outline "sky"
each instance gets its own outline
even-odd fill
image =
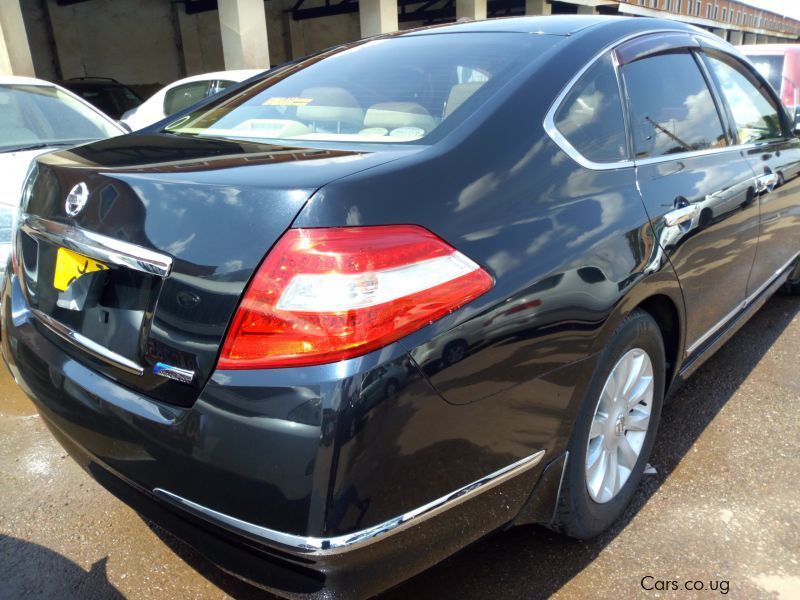
[[[772,12],[800,20],[800,0],[739,0],[745,3],[760,8],[772,11]]]

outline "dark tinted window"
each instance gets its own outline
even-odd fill
[[[554,121],[557,128],[573,147],[586,158],[595,162],[613,162],[623,160],[627,157],[626,142],[621,101],[610,53],[598,61],[584,74],[565,98],[555,115]]]
[[[67,142],[74,143],[119,135],[120,131],[88,105],[55,87],[42,85],[0,85],[0,153],[22,146],[39,143],[51,144]]]
[[[783,79],[784,55],[780,54],[778,55],[757,55],[749,56],[750,60],[756,68],[761,74],[775,90],[780,95]]]
[[[342,49],[336,49],[272,71],[269,75],[233,93],[224,94],[221,98],[168,127],[168,131],[187,134],[260,140],[289,140],[399,143],[416,141],[430,134],[444,121],[461,119],[474,112],[495,91],[543,52],[560,41],[556,36],[535,36],[506,33],[455,33],[418,35],[368,41]]]
[[[707,56],[710,70],[731,110],[737,131],[737,143],[742,144],[755,141],[780,138],[782,134],[778,108],[772,99],[763,91],[759,89],[757,80],[740,66],[736,66],[713,56]]]
[[[629,100],[636,158],[655,157],[675,153],[708,149],[725,145],[725,139],[720,118],[708,87],[692,55],[687,52],[653,56],[625,65],[623,71]]]
[[[173,114],[190,106],[203,99],[207,96],[209,87],[209,81],[205,80],[203,81],[192,82],[177,86],[166,92],[164,100],[164,112],[167,116]]]

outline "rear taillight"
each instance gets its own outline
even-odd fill
[[[492,277],[475,263],[430,232],[420,227],[407,225],[313,229],[291,229],[278,241],[258,270],[245,293],[228,332],[218,364],[219,369],[274,368],[328,363],[364,354],[393,342],[453,311],[489,290],[493,284]]]

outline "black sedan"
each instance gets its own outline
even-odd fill
[[[117,495],[230,571],[285,595],[369,596],[428,567],[489,532],[516,524],[541,523],[578,539],[597,535],[622,513],[641,477],[653,444],[663,400],[779,288],[800,293],[800,144],[773,90],[732,47],[706,32],[678,23],[646,19],[555,17],[485,21],[409,31],[341,46],[273,70],[140,132],[41,157],[27,178],[10,271],[2,297],[2,353],[17,382],[28,392],[55,436],[90,473]]]

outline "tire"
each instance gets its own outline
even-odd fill
[[[637,487],[651,452],[663,404],[666,364],[664,345],[659,327],[649,313],[636,309],[623,321],[614,333],[610,342],[601,354],[586,396],[583,401],[568,448],[569,456],[553,529],[570,537],[585,539],[594,537],[612,525],[626,508]],[[621,380],[626,380],[624,373],[635,371],[639,375],[627,392],[624,384],[617,394],[612,372]],[[633,464],[633,469],[602,469],[605,464],[612,464]],[[611,398],[624,398],[616,405]],[[593,426],[596,410],[598,422]],[[644,416],[649,408],[649,417],[645,420]],[[605,472],[609,474],[605,480],[601,475]]]
[[[800,295],[800,261],[799,261],[793,272],[789,277],[785,285],[781,288],[783,292],[792,295]]]

